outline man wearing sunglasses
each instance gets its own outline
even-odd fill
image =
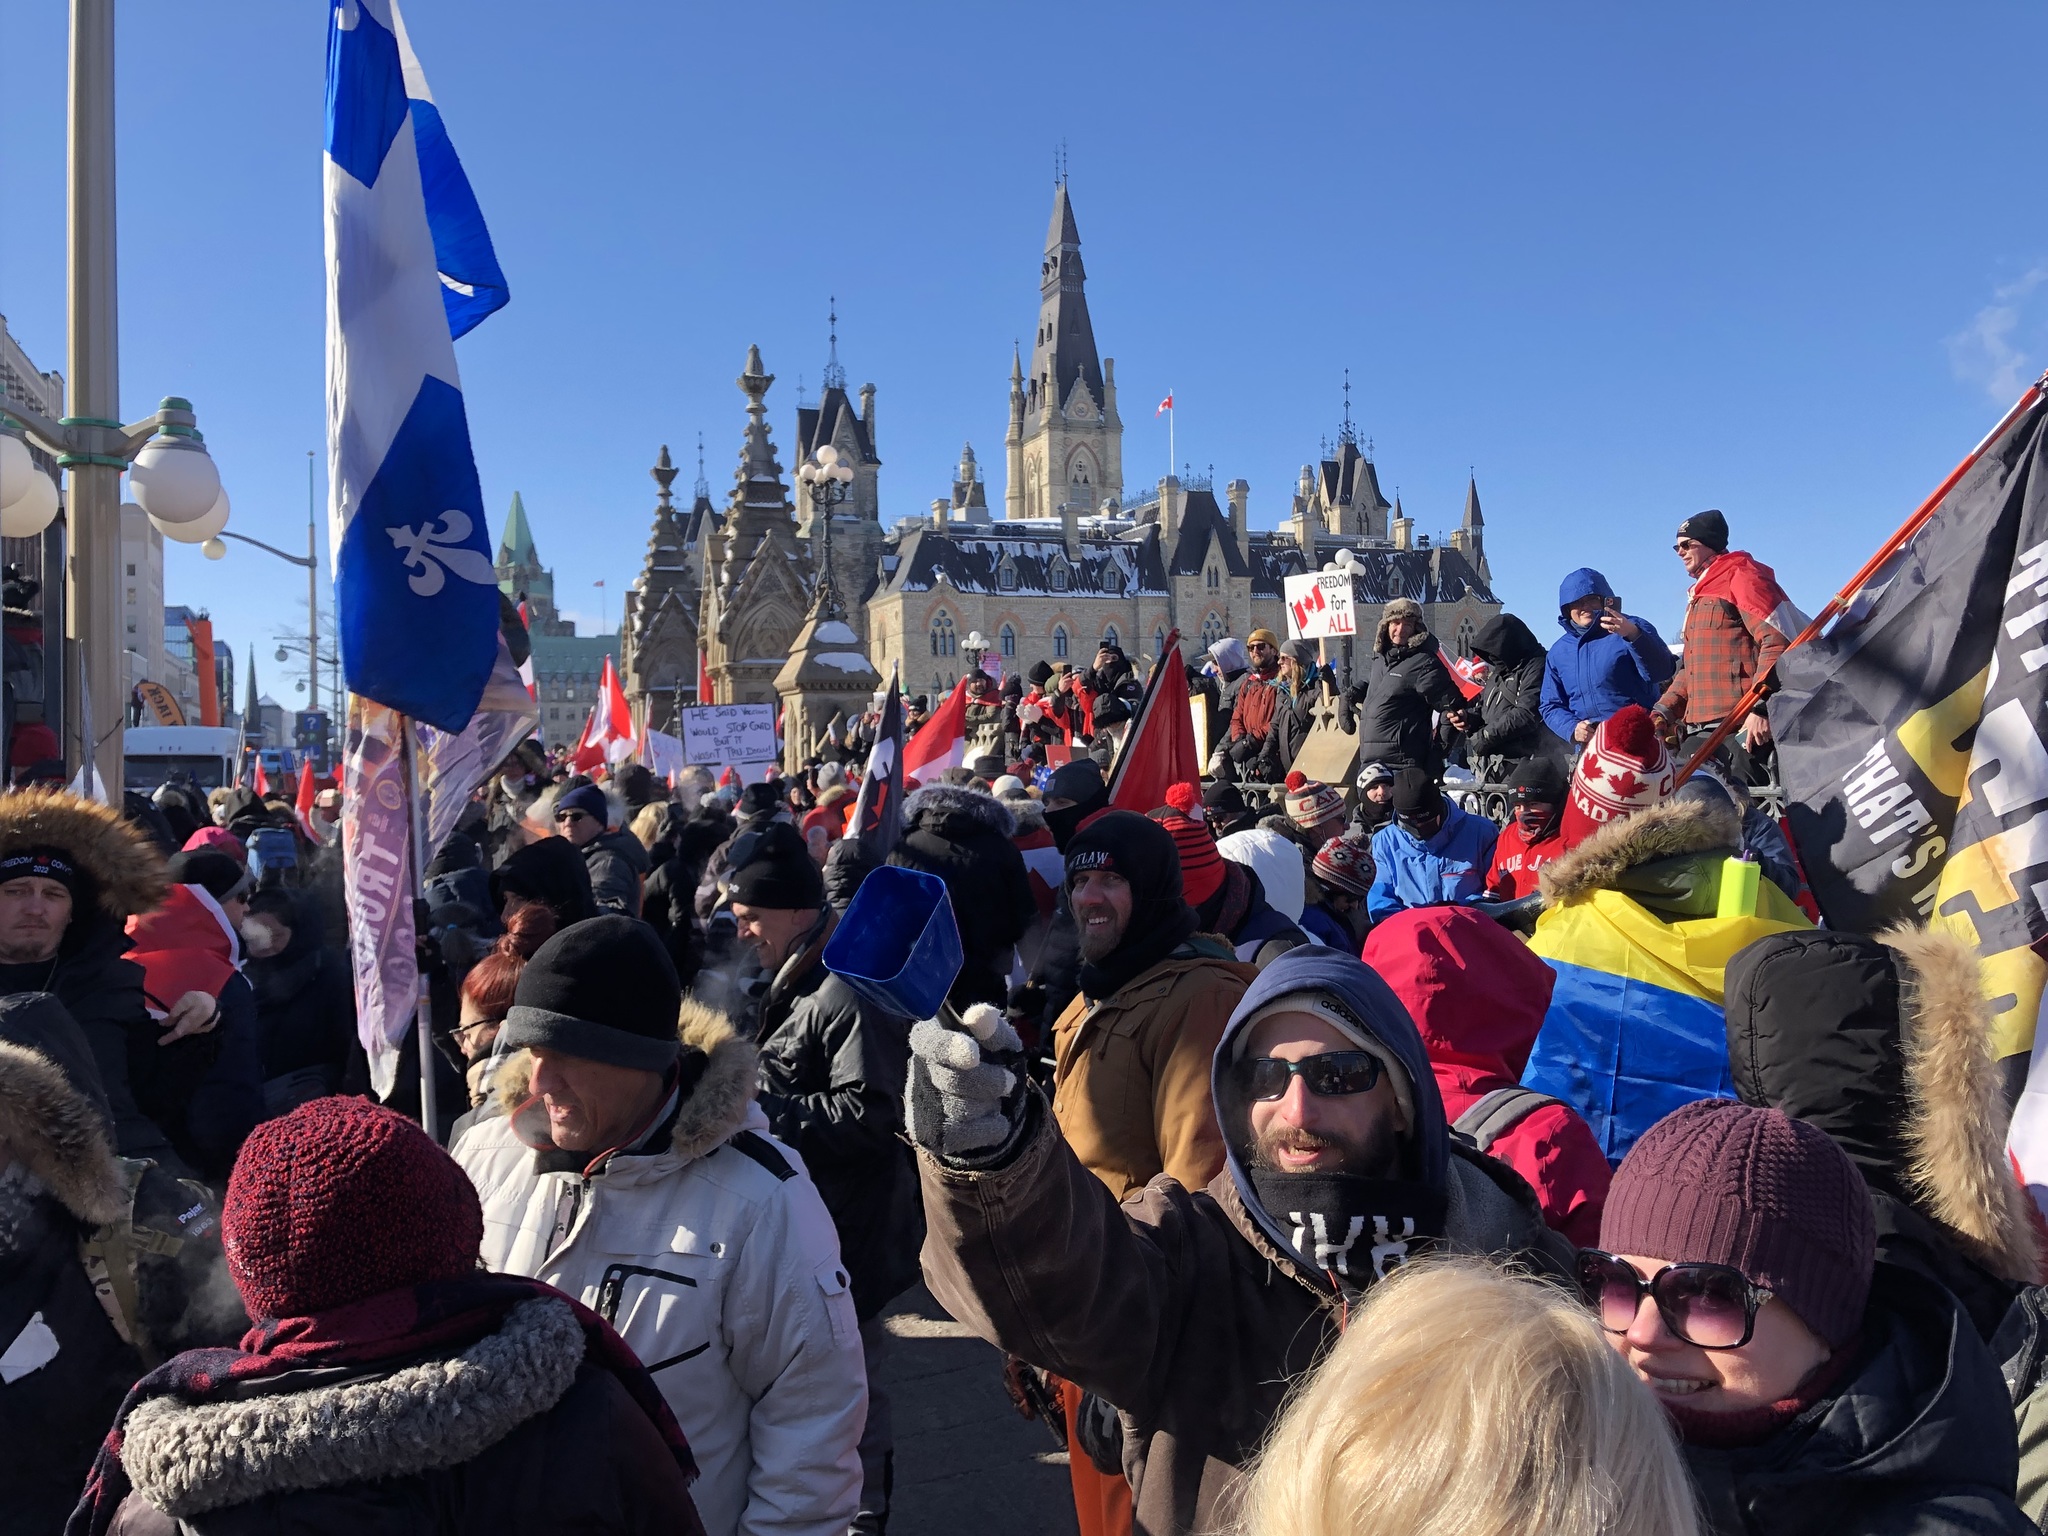
[[[1530,1189],[1510,1168],[1453,1141],[1416,1025],[1383,980],[1359,962],[1322,946],[1284,953],[1261,972],[1234,1009],[1212,1061],[1211,1088],[1227,1166],[1200,1191],[1161,1176],[1119,1201],[1087,1171],[1035,1094],[1010,1090],[976,1150],[944,1145],[956,1104],[997,1085],[967,1036],[922,1025],[913,1037],[912,1098],[947,1106],[938,1125],[913,1113],[928,1218],[925,1273],[939,1301],[987,1339],[1117,1405],[1138,1530],[1162,1534],[1217,1529],[1217,1511],[1295,1381],[1333,1343],[1361,1292],[1402,1263],[1432,1249],[1511,1256],[1553,1276],[1569,1272],[1570,1246],[1545,1228]],[[975,1113],[996,1111],[995,1100],[978,1099]]]
[[[642,883],[651,863],[645,847],[628,831],[609,827],[610,806],[602,788],[588,783],[562,795],[555,804],[553,819],[556,832],[582,853],[590,876],[593,896],[599,908],[637,918],[641,911]]]
[[[2001,1372],[1958,1302],[1938,1283],[1902,1268],[1877,1263],[1870,1189],[1851,1158],[1826,1132],[1802,1120],[1728,1100],[1699,1100],[1667,1115],[1640,1138],[1616,1172],[1602,1217],[1601,1246],[1578,1255],[1576,1278],[1611,1341],[1665,1408],[1683,1444],[1708,1528],[1717,1532],[2027,1532],[2031,1527],[2013,1501],[2019,1457],[2011,1402]]]

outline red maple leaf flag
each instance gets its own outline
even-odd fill
[[[967,676],[962,676],[946,699],[904,746],[902,762],[906,778],[918,778],[921,784],[926,774],[935,775],[947,768],[963,766],[966,742],[966,698]]]
[[[1109,792],[1111,807],[1145,814],[1167,804],[1167,790],[1174,784],[1185,783],[1200,787],[1201,767],[1195,740],[1184,666],[1179,647],[1179,631],[1168,634],[1164,651],[1154,665],[1111,773]]]
[[[1170,391],[1159,404],[1155,411],[1155,418],[1170,411],[1174,408],[1174,400],[1173,395]]]

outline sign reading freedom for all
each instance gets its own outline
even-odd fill
[[[1319,639],[1354,635],[1353,578],[1347,573],[1317,572],[1284,578],[1290,639]]]
[[[686,706],[680,711],[684,761],[694,765],[715,766],[767,763],[780,757],[775,736],[775,710],[768,704]]]

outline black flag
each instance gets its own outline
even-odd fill
[[[902,828],[903,770],[903,716],[897,679],[894,668],[855,805],[847,823],[846,837],[859,839],[867,859],[879,865],[899,842]]]
[[[2047,966],[2033,948],[2048,938],[2048,570],[2048,401],[2036,400],[1989,443],[1920,529],[1873,578],[1827,635],[1787,652],[1776,667],[1782,687],[1768,705],[1792,831],[1817,901],[1832,926],[1870,934],[1893,922],[1933,920],[1968,936],[1979,948],[1996,1018],[1996,1050],[2007,1059],[2032,1050]]]

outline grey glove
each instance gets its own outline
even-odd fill
[[[1002,1148],[1022,1118],[1019,1072],[993,1058],[1007,1056],[1013,1065],[1022,1063],[1022,1042],[999,1010],[983,1002],[969,1006],[956,1028],[933,1018],[914,1024],[910,1034],[911,1058],[905,1105],[908,1133],[918,1145],[946,1158],[970,1158]]]

